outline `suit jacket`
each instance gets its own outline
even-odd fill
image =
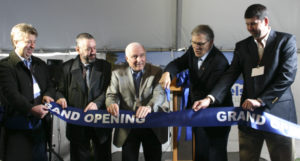
[[[78,55],[76,58],[68,61],[63,64],[62,75],[58,87],[57,98],[65,98],[69,106],[75,107],[83,109],[91,102],[96,103],[99,109],[105,109],[105,96],[106,90],[109,84],[111,76],[111,65],[107,61],[100,59],[96,59],[92,66],[93,66],[90,75],[90,88],[88,89],[85,81],[83,77],[82,64]],[[80,140],[84,138],[89,138],[89,133],[82,126],[67,124],[67,138],[70,140]],[[97,135],[104,142],[112,129],[95,128]]]
[[[244,81],[243,94],[242,92],[241,104],[246,98],[255,99],[260,98],[266,104],[261,108],[265,111],[289,121],[295,122],[297,121],[294,101],[291,86],[295,79],[297,68],[297,52],[296,41],[294,36],[286,33],[278,32],[271,30],[267,40],[262,59],[259,64],[258,50],[255,41],[254,43],[254,38],[251,36],[237,43],[234,53],[234,57],[231,66],[211,93],[216,99],[216,101],[220,101],[224,98],[224,93],[228,90],[240,74],[242,73]],[[251,75],[253,67],[254,68],[258,66],[264,66],[264,74],[259,76],[252,77]]]
[[[191,45],[185,54],[169,63],[165,69],[165,71],[169,72],[172,78],[176,76],[176,74],[186,69],[190,70],[189,71],[190,84],[189,99],[189,103],[188,107],[192,105],[194,101],[202,99],[206,97],[212,89],[219,79],[229,66],[229,64],[227,60],[223,54],[217,48],[213,46],[205,60],[202,64],[200,69],[198,69],[198,59],[195,55]],[[232,106],[232,96],[229,89],[226,93],[226,98],[223,102],[219,102],[213,105],[214,107],[219,106]]]
[[[52,83],[51,83],[47,66],[42,60],[34,56],[31,56],[32,60],[31,71],[25,66],[23,62],[14,51],[9,54],[9,56],[1,60],[0,67],[0,80],[1,90],[3,97],[2,102],[6,108],[5,115],[7,119],[14,117],[22,117],[28,119],[26,120],[39,119],[32,115],[30,111],[33,106],[40,104],[42,104],[41,99],[35,101],[33,94],[33,85],[32,74],[33,74],[38,84],[40,89],[41,97],[46,95],[55,98],[55,90]]]
[[[135,88],[131,70],[127,63],[122,65],[115,69],[112,73],[111,83],[107,90],[106,97],[106,107],[114,103],[118,104],[120,109],[132,111],[136,111],[136,98],[138,97],[142,106],[151,106],[153,113],[161,110],[160,106],[163,104],[165,97],[164,91],[158,82],[162,74],[162,70],[160,68],[147,63],[145,66],[143,75],[142,76],[139,91],[139,96],[136,96]],[[116,128],[114,135],[114,143],[117,147],[121,147],[124,143],[130,131],[129,127],[128,129],[120,128]],[[168,137],[167,132],[167,128],[153,128],[153,130],[156,135],[161,143],[167,142]]]

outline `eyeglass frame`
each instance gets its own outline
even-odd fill
[[[190,42],[192,45],[203,46],[208,42],[210,41],[208,39],[207,41],[202,43],[203,42],[195,42],[191,40],[190,41]]]

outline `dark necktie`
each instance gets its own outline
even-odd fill
[[[91,65],[87,65],[83,67],[83,78],[85,79],[87,87],[90,88],[90,79]]]
[[[139,72],[133,72],[134,85],[135,85],[136,94],[138,97],[139,93],[140,82],[141,80],[142,72],[141,71]]]

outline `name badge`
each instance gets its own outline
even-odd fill
[[[252,72],[251,77],[259,76],[264,74],[264,66],[260,66],[262,67],[252,68]]]

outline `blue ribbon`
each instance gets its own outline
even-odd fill
[[[188,102],[189,88],[190,84],[189,79],[189,70],[184,70],[186,71],[181,72],[176,75],[176,86],[181,86],[183,87],[182,92],[181,102],[180,106],[180,110],[185,110],[185,109],[187,106]],[[192,127],[188,126],[187,126],[185,130],[185,140],[187,141],[192,140]],[[179,141],[181,137],[181,135],[182,127],[178,127],[177,141]]]
[[[149,113],[145,119],[139,119],[135,118],[134,112],[121,110],[118,117],[111,116],[106,110],[95,110],[84,113],[82,109],[70,107],[62,110],[61,106],[55,103],[46,104],[50,112],[66,122],[77,125],[94,127],[113,128],[152,128],[156,127],[181,126],[203,127],[212,126],[221,126],[244,125],[259,130],[270,132],[289,137],[300,139],[300,126],[277,117],[258,109],[252,112],[243,110],[242,108],[228,107],[209,108],[197,111],[189,110],[179,111],[167,113],[163,112]]]

